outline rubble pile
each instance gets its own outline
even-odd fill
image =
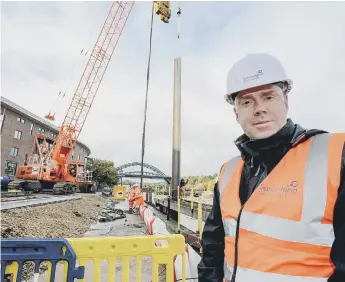
[[[113,201],[108,202],[105,208],[102,210],[101,214],[102,215],[98,217],[98,221],[101,222],[106,222],[113,221],[118,219],[125,218],[126,216],[125,212],[121,209],[117,209],[116,207],[117,201],[111,200]]]

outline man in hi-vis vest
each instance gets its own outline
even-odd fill
[[[249,54],[236,63],[228,73],[226,101],[234,106],[235,117],[245,133],[234,142],[240,151],[239,156],[230,159],[221,167],[218,179],[214,189],[213,207],[206,221],[202,237],[203,257],[198,266],[199,282],[213,281],[256,282],[345,282],[345,133],[331,134],[321,130],[307,130],[288,119],[288,94],[292,88],[292,82],[287,76],[280,62],[275,58],[266,54]],[[339,113],[339,118],[343,117],[344,113]],[[310,103],[314,100],[311,96]],[[326,92],[324,98],[328,97]]]

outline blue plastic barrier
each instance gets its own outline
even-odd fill
[[[84,279],[84,266],[76,267],[76,255],[74,251],[67,240],[63,239],[50,239],[46,238],[42,239],[31,238],[15,239],[5,239],[1,238],[1,281],[4,281],[6,266],[14,262],[18,262],[17,282],[21,281],[22,269],[24,263],[28,261],[33,261],[35,264],[35,273],[39,272],[40,263],[44,261],[49,261],[52,265],[50,279],[51,282],[53,282],[55,277],[56,266],[59,261],[64,261],[68,263],[67,278],[67,282],[72,282],[75,278],[80,279]]]

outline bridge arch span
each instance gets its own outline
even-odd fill
[[[169,185],[171,181],[171,177],[166,175],[166,174],[159,169],[152,165],[143,162],[143,166],[148,169],[152,171],[153,172],[145,172],[144,170],[143,177],[143,178],[156,179],[164,179]],[[141,168],[141,162],[132,162],[120,166],[116,168],[116,172],[118,173],[118,177],[123,178],[128,178],[126,177],[133,178],[140,178],[141,174],[142,173],[137,171],[133,172],[125,172],[124,170],[131,167],[140,166]]]

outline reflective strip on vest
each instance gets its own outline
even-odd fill
[[[321,278],[313,277],[299,276],[285,275],[258,271],[250,269],[245,268],[237,267],[236,274],[236,282],[278,282],[276,281],[283,282],[327,282],[328,278]],[[230,282],[232,277],[233,272],[233,268],[224,261],[224,278]]]
[[[328,164],[328,153],[329,147],[328,145],[330,137],[329,133],[313,136],[306,165],[305,176],[303,200],[303,206],[301,222],[320,223],[322,219],[317,217],[319,214],[323,214],[325,209],[327,197]],[[318,190],[314,188],[318,186]]]
[[[227,163],[225,169],[224,167],[224,172],[221,178],[221,179],[218,180],[219,183],[218,183],[220,198],[221,198],[223,192],[224,192],[226,185],[226,183],[235,167],[240,159],[240,156],[237,156],[233,158]]]
[[[307,224],[304,222],[300,222],[278,218],[273,217],[261,214],[254,213],[243,210],[241,215],[240,226],[243,229],[264,235],[275,239],[323,246],[331,247],[334,240],[333,224]],[[236,232],[236,219],[226,219],[223,221],[225,236],[235,236]],[[294,230],[294,232],[286,232],[286,230]]]

